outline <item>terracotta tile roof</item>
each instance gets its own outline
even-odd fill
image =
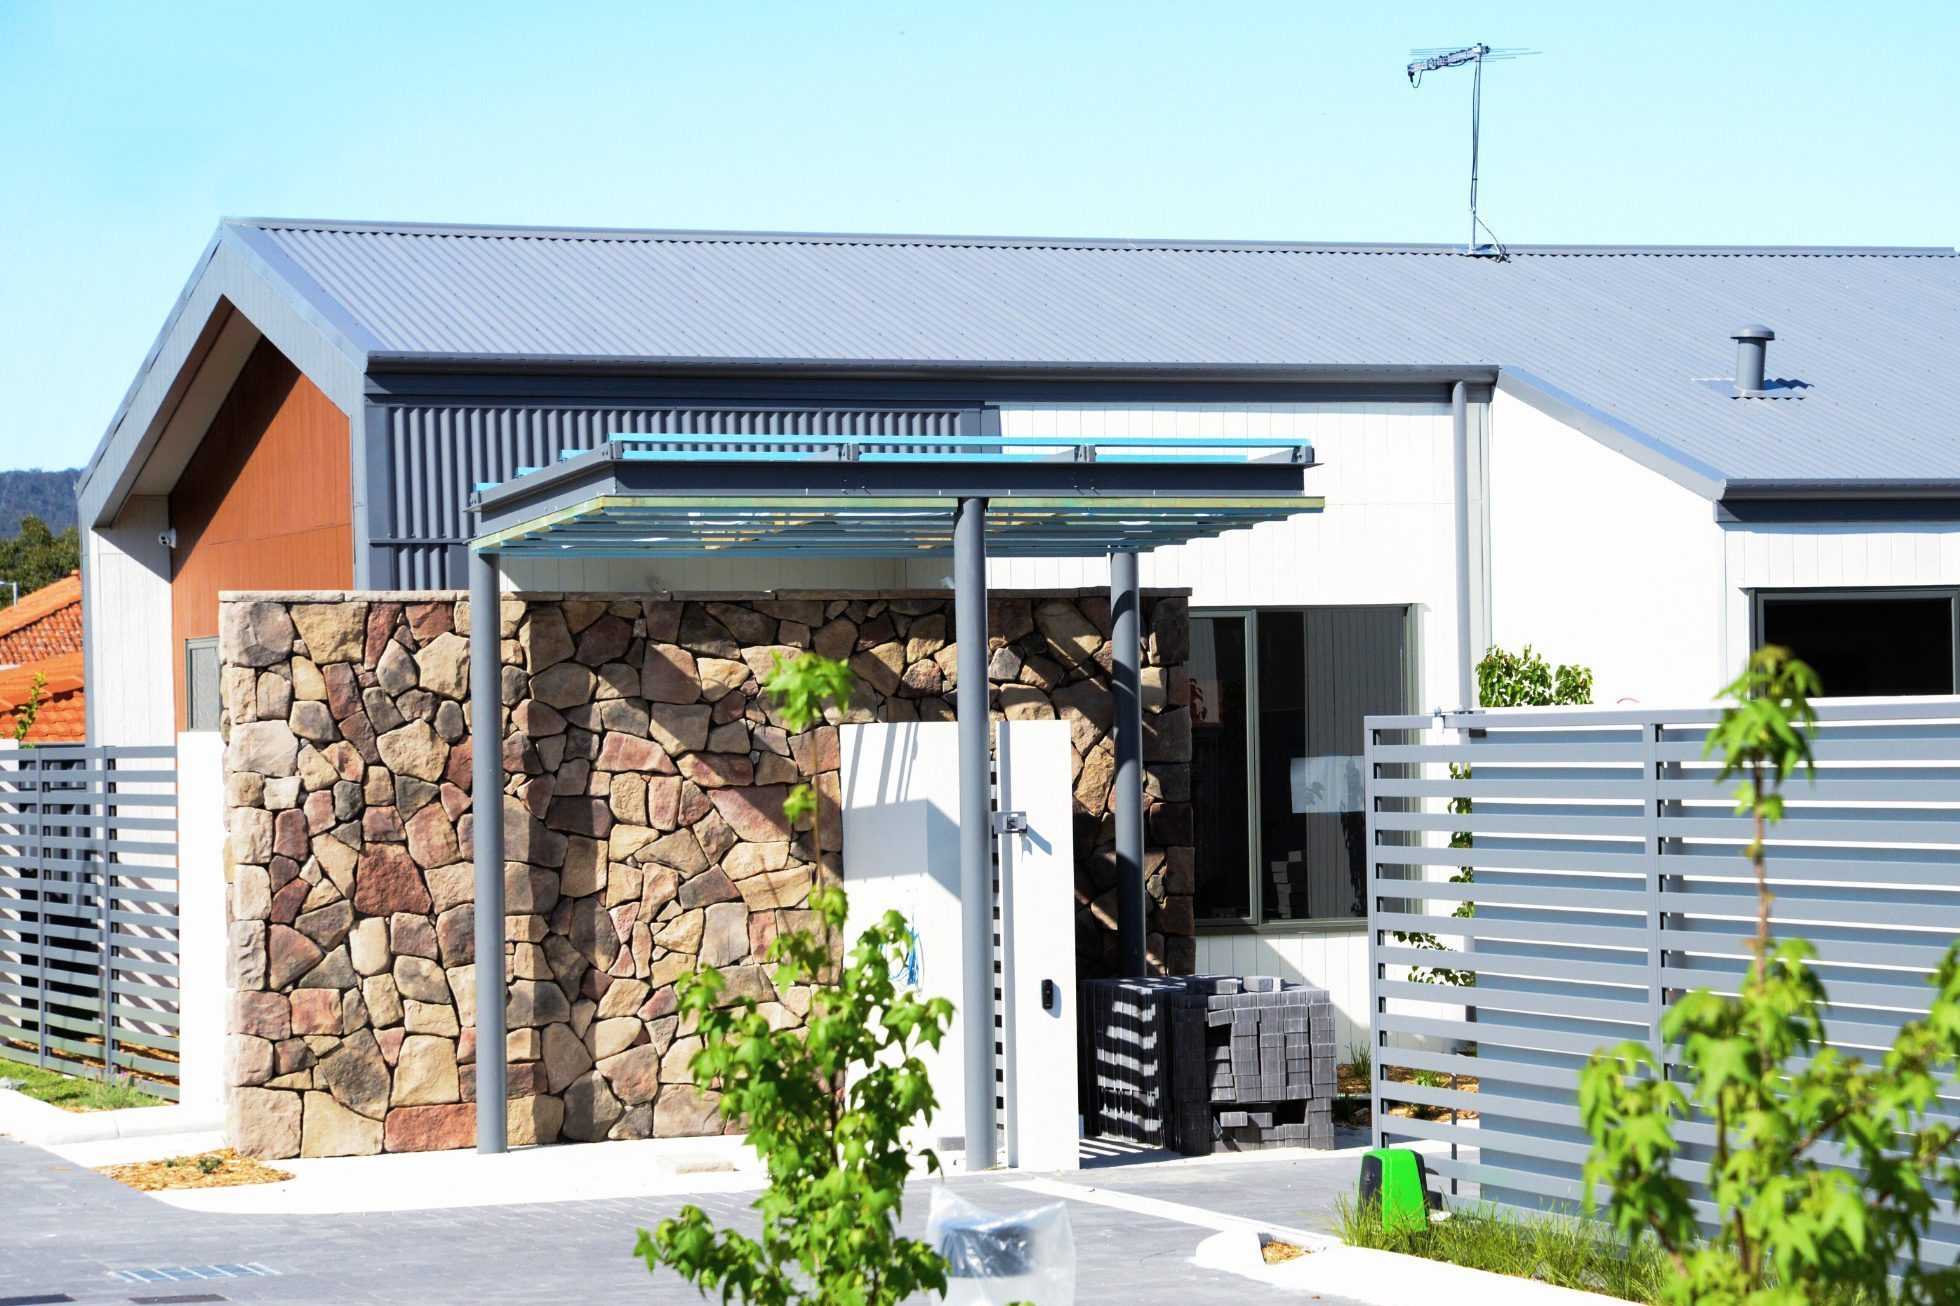
[[[67,577],[21,597],[18,602],[0,611],[0,665],[23,664],[61,655],[79,653],[83,646],[80,572],[71,572]]]
[[[79,742],[85,739],[83,656],[79,650],[0,671],[0,738],[11,738],[18,709],[29,699],[36,674],[46,676],[41,705],[27,739],[34,742]]]

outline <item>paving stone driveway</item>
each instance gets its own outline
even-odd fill
[[[332,1216],[223,1215],[177,1209],[31,1146],[0,1138],[0,1190],[7,1202],[0,1229],[0,1306],[43,1301],[102,1303],[214,1301],[325,1304],[489,1304],[595,1300],[688,1303],[702,1299],[672,1275],[651,1276],[629,1256],[635,1229],[668,1213],[686,1199],[666,1197]],[[1074,1200],[1069,1212],[1078,1252],[1078,1300],[1082,1303],[1237,1303],[1279,1299],[1272,1291],[1250,1280],[1197,1269],[1189,1259],[1205,1228]],[[1312,1156],[1301,1160],[1198,1166],[1130,1166],[1081,1172],[1066,1182],[1301,1227],[1318,1226],[1352,1178],[1353,1161]],[[141,1287],[119,1284],[111,1274],[122,1269],[258,1262],[277,1274],[212,1283]],[[966,1197],[1003,1209],[1040,1200],[989,1175],[954,1180]],[[748,1195],[693,1197],[721,1222],[745,1224]],[[912,1226],[924,1223],[924,1191],[909,1205]]]

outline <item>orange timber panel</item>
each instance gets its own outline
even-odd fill
[[[184,642],[218,634],[218,593],[223,590],[351,589],[353,574],[350,432],[346,416],[268,342],[260,341],[170,495],[170,521],[177,534],[172,583],[173,660],[177,727],[186,724]]]

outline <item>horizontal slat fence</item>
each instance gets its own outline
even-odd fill
[[[1370,959],[1375,1017],[1374,1125],[1378,1145],[1426,1140],[1450,1145],[1432,1166],[1459,1192],[1518,1208],[1567,1207],[1580,1197],[1580,1168],[1590,1148],[1577,1114],[1577,1075],[1592,1050],[1628,1039],[1645,1042],[1670,1066],[1679,1062],[1657,1035],[1666,1005],[1694,987],[1734,992],[1747,965],[1756,907],[1751,867],[1741,852],[1751,830],[1702,749],[1718,709],[1527,709],[1368,719]],[[1811,939],[1830,998],[1826,1029],[1832,1043],[1875,1060],[1903,1023],[1927,1010],[1928,974],[1960,931],[1960,698],[1820,702],[1814,744],[1818,772],[1787,784],[1787,818],[1771,832],[1768,862],[1777,935]],[[1960,1224],[1945,1208],[1926,1255],[1949,1262],[1960,1252]],[[1679,1131],[1690,1146],[1681,1173],[1699,1179],[1711,1131],[1692,1122]],[[1400,1104],[1429,1108],[1420,1119],[1388,1113]],[[1960,1117],[1960,1087],[1948,1086],[1946,1108]]]
[[[177,1097],[179,1007],[176,772],[173,747],[106,747],[52,745],[0,750],[0,1057],[100,1079],[139,1072],[143,1090],[173,1100]]]

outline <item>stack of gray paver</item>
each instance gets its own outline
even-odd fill
[[[1281,1146],[1332,1146],[1332,1103],[1337,1091],[1331,1002],[1325,990],[1269,977],[1194,976],[1139,980],[1092,981],[1085,985],[1083,1051],[1090,1078],[1086,1112],[1091,1132],[1169,1147],[1190,1155]]]

